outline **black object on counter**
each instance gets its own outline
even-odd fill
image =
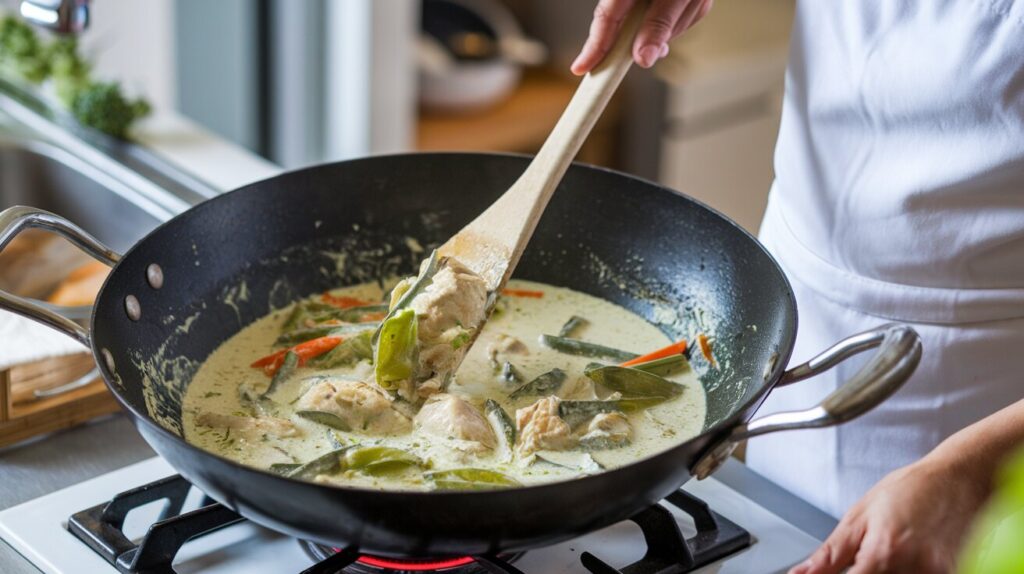
[[[185,513],[181,512],[192,485],[180,476],[172,476],[117,494],[112,500],[73,514],[68,521],[68,530],[124,574],[174,574],[173,561],[180,548],[188,541],[217,531],[246,520],[229,509],[205,497],[200,508]],[[618,570],[588,552],[581,554],[581,562],[592,574],[683,574],[723,558],[750,545],[752,541],[748,532],[731,521],[712,511],[704,501],[679,489],[665,499],[693,518],[697,533],[689,538],[684,538],[672,513],[657,503],[628,519],[641,527],[648,550],[640,561]],[[512,564],[521,554],[410,560],[379,558],[362,555],[355,546],[338,549],[315,543],[300,541],[307,553],[316,563],[300,574],[380,574],[398,572],[443,572],[451,574],[524,574]],[[166,506],[138,544],[133,543],[123,532],[125,517],[133,510],[158,500],[167,500]]]

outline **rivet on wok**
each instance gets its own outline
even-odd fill
[[[157,264],[153,263],[148,266],[146,270],[147,281],[152,288],[159,289],[163,286],[164,280],[164,276],[161,267]]]
[[[114,360],[109,350],[105,348],[101,348],[101,353],[106,367],[108,371],[112,374],[116,372]]]
[[[141,306],[137,298],[133,295],[129,295],[125,297],[125,309],[128,316],[132,321],[138,321],[141,317]]]

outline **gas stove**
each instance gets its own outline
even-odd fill
[[[46,574],[117,573],[157,574],[224,573],[380,574],[434,572],[445,574],[626,574],[741,573],[782,572],[808,555],[820,543],[822,516],[811,517],[817,528],[798,528],[791,509],[804,504],[772,490],[772,506],[790,518],[783,518],[715,478],[691,482],[661,502],[626,521],[566,542],[516,555],[438,558],[434,560],[398,560],[361,554],[356,548],[334,548],[296,540],[253,524],[210,500],[180,477],[160,458],[151,458],[0,512],[0,537]]]

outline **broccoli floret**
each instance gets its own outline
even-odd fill
[[[59,38],[46,47],[46,58],[49,63],[51,76],[57,96],[66,107],[70,108],[78,94],[90,85],[91,65],[79,56],[77,40],[73,38]]]
[[[134,121],[149,114],[150,108],[149,103],[142,99],[131,101],[124,96],[117,82],[91,84],[78,92],[72,103],[71,112],[80,123],[119,138],[126,137],[128,129]]]
[[[48,61],[44,53],[43,45],[31,27],[14,16],[5,16],[0,19],[0,69],[7,73],[15,75],[27,81],[37,84],[45,80],[49,73]]]

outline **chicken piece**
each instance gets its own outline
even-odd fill
[[[300,436],[301,432],[293,423],[287,420],[271,417],[251,417],[227,415],[210,412],[203,412],[197,416],[196,423],[201,426],[226,429],[237,432],[247,439],[252,440],[258,439],[264,435],[274,438],[284,438]]]
[[[296,411],[311,411],[327,413],[335,415],[351,429],[377,435],[395,434],[407,431],[411,427],[409,418],[394,409],[390,395],[375,385],[365,382],[330,379],[318,382],[302,395],[296,405]]]
[[[517,338],[504,334],[497,334],[487,345],[486,350],[489,361],[493,364],[500,365],[502,361],[498,359],[500,355],[509,354],[529,355],[529,348]]]
[[[443,380],[439,377],[433,377],[418,385],[416,392],[419,399],[427,399],[444,391],[444,387]]]
[[[443,375],[451,372],[458,366],[469,347],[468,343],[475,329],[479,328],[485,317],[487,297],[487,286],[482,278],[454,259],[449,258],[424,290],[411,301],[410,306],[417,313],[419,352],[419,374],[421,378],[428,378],[435,374]]]
[[[562,450],[570,447],[575,443],[570,427],[559,415],[560,398],[554,396],[550,396],[538,400],[530,406],[518,409],[516,413],[516,423],[518,431],[518,439],[516,449],[519,456],[524,457],[538,450]]]
[[[454,395],[443,393],[432,396],[423,406],[415,419],[416,424],[426,432],[440,437],[473,442],[477,443],[489,449],[495,446],[496,440],[491,427],[482,414],[466,401]]]
[[[584,434],[579,438],[579,444],[585,448],[593,450],[623,447],[629,444],[632,438],[632,427],[625,415],[618,412],[598,413],[589,423]]]

